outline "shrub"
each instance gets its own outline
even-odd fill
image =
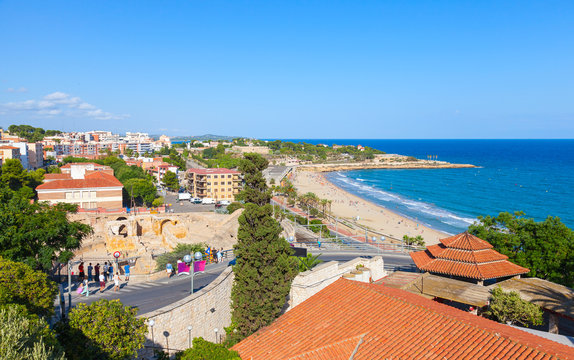
[[[241,208],[244,208],[244,205],[238,202],[232,202],[231,204],[227,206],[227,210],[229,214],[230,214],[237,210]]]
[[[492,295],[490,301],[489,308],[484,314],[488,317],[494,320],[502,323],[519,324],[527,327],[530,325],[543,325],[543,313],[541,307],[522,299],[517,291],[506,292],[505,293],[499,285],[491,291]]]
[[[137,350],[143,347],[147,330],[145,319],[137,317],[137,309],[125,306],[118,300],[111,300],[103,299],[88,305],[80,303],[69,313],[69,323],[60,326],[60,342],[65,346],[67,355],[69,360],[101,359],[120,360],[129,359],[137,355]]]
[[[165,270],[168,262],[175,266],[178,260],[182,260],[185,255],[189,254],[193,255],[197,251],[204,253],[207,245],[203,243],[190,244],[178,243],[177,245],[171,252],[160,255],[156,260],[156,270],[158,271]]]
[[[14,303],[22,305],[31,313],[43,316],[48,316],[53,314],[54,310],[54,301],[58,291],[57,286],[53,281],[49,280],[46,274],[40,271],[36,271],[27,265],[20,263],[0,258],[0,305]]]
[[[205,340],[200,337],[193,339],[193,347],[175,355],[177,360],[205,360],[209,359],[226,360],[241,360],[239,354],[235,351],[227,349],[223,344],[216,344]]]
[[[30,315],[24,308],[16,305],[9,305],[0,308],[0,359],[7,360],[65,360],[64,355],[56,340],[54,333],[49,328],[47,323],[43,320],[34,315]]]

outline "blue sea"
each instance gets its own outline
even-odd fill
[[[390,153],[408,155],[423,159],[430,155],[437,156],[438,160],[475,165],[479,168],[464,169],[366,170],[326,173],[327,178],[340,187],[358,196],[383,206],[430,227],[452,234],[464,231],[481,215],[496,215],[501,212],[523,211],[526,217],[543,220],[548,216],[558,216],[569,228],[574,228],[574,140],[399,140],[291,139],[286,141],[367,146]]]

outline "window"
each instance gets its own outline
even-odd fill
[[[213,191],[218,192],[218,189],[217,188]]]
[[[80,199],[80,193],[79,191],[75,191],[74,194],[74,199]]]
[[[215,175],[212,177],[217,178],[218,178],[218,175]]]
[[[215,182],[212,184],[217,185],[218,185],[218,182]]]
[[[229,178],[230,178],[233,176],[231,175],[226,176]]]
[[[67,200],[71,200],[73,197],[73,193],[71,192],[67,192],[65,193],[65,197]]]
[[[232,188],[228,188],[228,191],[231,192],[232,190]]]
[[[229,180],[227,184],[229,185],[232,185],[232,182],[230,181]]]
[[[84,199],[88,199],[90,195],[90,192],[88,191],[83,191],[82,194],[82,198]]]
[[[91,191],[90,194],[90,198],[96,198],[96,191]]]

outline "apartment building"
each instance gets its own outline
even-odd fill
[[[3,164],[5,160],[12,159],[16,159],[20,160],[20,149],[17,147],[9,145],[0,145],[0,165],[2,165]]]
[[[62,203],[66,203],[77,204],[80,208],[87,209],[94,209],[98,208],[111,209],[118,209],[123,207],[122,194],[123,185],[113,174],[113,169],[107,166],[91,163],[73,163],[62,166],[62,174],[45,174],[45,180],[43,184],[39,185],[36,189],[39,201],[47,201],[51,204]]]
[[[240,192],[242,185],[241,173],[234,170],[221,168],[215,169],[188,169],[186,173],[187,186],[188,190],[193,197],[206,198],[212,198],[216,200],[225,200],[234,201],[236,195]]]

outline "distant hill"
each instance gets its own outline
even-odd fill
[[[193,136],[183,136],[171,137],[171,141],[181,141],[200,140],[198,141],[212,140],[216,141],[221,140],[231,141],[232,139],[240,137],[238,136],[224,136],[220,135],[206,134],[207,135]]]

